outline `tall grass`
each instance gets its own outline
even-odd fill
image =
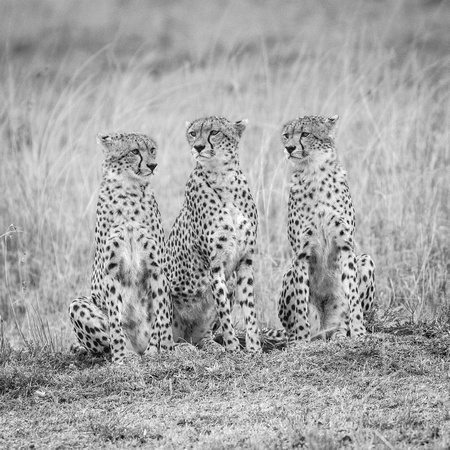
[[[96,197],[100,176],[101,153],[94,142],[97,131],[144,131],[159,142],[159,172],[153,182],[167,232],[183,201],[184,184],[193,166],[184,134],[184,121],[216,113],[234,120],[249,118],[250,122],[241,142],[241,162],[257,202],[260,217],[259,262],[257,269],[258,316],[262,324],[277,325],[276,303],[282,275],[291,258],[286,232],[286,209],[289,174],[279,139],[280,126],[288,119],[305,114],[339,114],[338,152],[348,174],[357,214],[358,251],[371,253],[377,265],[379,307],[416,320],[435,317],[449,301],[450,222],[449,193],[450,153],[449,57],[446,37],[439,34],[449,23],[446,4],[426,6],[420,3],[341,2],[337,3],[297,2],[223,2],[154,3],[151,12],[143,2],[96,2],[96,10],[84,2],[8,2],[3,3],[0,79],[0,147],[1,163],[0,232],[2,242],[0,312],[6,322],[5,331],[13,340],[18,328],[25,337],[63,346],[71,336],[66,313],[68,302],[77,295],[88,293],[93,244]]]

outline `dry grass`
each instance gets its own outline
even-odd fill
[[[109,448],[113,445],[123,448],[135,447],[156,448],[289,448],[334,449],[340,448],[375,449],[447,448],[450,444],[450,396],[448,390],[450,379],[450,336],[429,339],[418,336],[399,338],[382,334],[362,340],[333,343],[317,342],[284,352],[276,351],[258,356],[238,354],[211,354],[199,351],[193,353],[160,357],[133,367],[114,368],[102,361],[89,358],[82,360],[63,354],[13,352],[0,364],[0,445],[16,448],[33,445],[37,448]]]
[[[77,438],[60,438],[64,446],[145,443],[150,446],[258,446],[264,438],[271,449],[306,445],[312,448],[334,448],[348,444],[360,448],[388,448],[390,438],[402,448],[424,445],[448,446],[448,404],[437,399],[448,379],[448,353],[427,354],[431,345],[446,338],[450,321],[449,279],[450,259],[450,144],[450,34],[450,7],[448,2],[414,0],[373,2],[344,0],[337,2],[224,1],[193,2],[95,1],[7,0],[0,2],[0,277],[0,353],[2,360],[0,379],[7,400],[17,393],[16,400],[5,409],[10,427],[0,438],[21,445],[27,438],[46,445],[41,428],[33,435],[17,405],[23,405],[34,418],[50,407],[47,426],[56,430],[59,414],[65,417],[61,433],[77,432]],[[218,113],[232,119],[250,118],[241,144],[241,162],[256,198],[260,215],[259,260],[257,275],[258,314],[261,325],[277,326],[276,303],[282,274],[291,259],[286,233],[286,207],[289,173],[278,136],[283,121],[306,113],[341,115],[338,150],[347,171],[357,213],[357,249],[371,254],[377,264],[379,309],[373,330],[389,327],[426,336],[418,348],[412,338],[370,338],[367,344],[315,344],[301,352],[273,353],[255,359],[226,355],[219,361],[218,379],[207,354],[190,363],[174,357],[158,360],[154,369],[115,373],[111,368],[89,361],[79,363],[65,352],[72,337],[65,309],[72,298],[88,292],[96,201],[101,155],[94,141],[97,131],[146,131],[160,143],[159,173],[153,180],[167,232],[181,207],[185,182],[192,166],[184,136],[184,121]],[[206,380],[185,392],[175,382],[175,373],[192,381],[197,369]],[[386,373],[383,364],[392,364],[403,347],[408,368]],[[74,393],[87,392],[84,398],[58,402],[66,384],[74,385]],[[340,366],[338,356],[353,355],[352,351],[370,352],[370,359],[357,352],[353,363]],[[198,412],[201,418],[174,425],[184,411]],[[439,432],[432,430],[432,403],[441,414]],[[340,420],[351,422],[350,442],[337,428]],[[348,403],[356,412],[354,421],[345,416]],[[136,417],[144,411],[149,422],[141,426]],[[424,427],[414,442],[414,427],[420,422]],[[412,421],[400,426],[399,415],[407,414]],[[420,396],[427,379],[431,381],[424,401]],[[281,389],[273,394],[264,384],[274,383]],[[364,369],[374,375],[365,386]],[[10,350],[10,346],[26,348],[26,354]],[[247,405],[248,395],[256,396],[255,404]],[[349,388],[355,384],[359,393],[355,398]],[[417,418],[421,407],[426,414],[422,422]],[[398,393],[398,406],[388,403]],[[239,429],[241,416],[250,421]],[[119,418],[123,412],[130,414],[124,423]],[[282,367],[294,378],[287,381]]]
[[[290,260],[285,221],[289,170],[283,156],[278,134],[283,121],[305,113],[340,114],[339,151],[348,173],[357,212],[359,250],[372,254],[378,268],[379,307],[411,320],[436,318],[448,303],[449,239],[450,99],[449,76],[448,4],[432,2],[332,3],[288,2],[280,9],[275,2],[155,3],[149,11],[144,2],[71,2],[40,2],[2,1],[0,113],[1,190],[0,221],[2,248],[1,272],[6,282],[0,286],[0,310],[10,334],[14,317],[30,340],[36,314],[50,333],[57,333],[62,346],[68,341],[66,306],[74,296],[88,292],[96,198],[101,158],[93,137],[100,130],[136,130],[149,132],[160,142],[160,168],[154,183],[167,232],[182,203],[184,183],[192,167],[183,131],[184,121],[210,114],[221,114],[232,119],[248,117],[251,123],[242,140],[241,159],[258,204],[260,217],[258,284],[258,313],[262,325],[277,325],[275,306],[282,274]]]

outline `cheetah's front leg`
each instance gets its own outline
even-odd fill
[[[150,326],[151,331],[149,343],[145,352],[146,356],[157,352],[163,352],[173,350],[172,321],[172,305],[170,299],[170,295],[167,280],[161,270],[154,270],[150,277],[151,283],[150,294],[152,301],[148,304],[153,305],[153,313],[152,322]],[[147,317],[151,317],[150,310]]]
[[[341,274],[342,283],[347,303],[350,313],[350,322],[349,326],[350,332],[350,336],[354,337],[364,335],[366,332],[363,322],[363,318],[357,283],[357,265],[355,253],[351,250],[349,246],[344,246],[340,248],[340,256]],[[346,336],[346,330],[342,335]]]
[[[261,346],[257,324],[254,300],[254,285],[253,287],[254,277],[252,259],[248,258],[242,262],[237,270],[237,297],[243,310],[246,324],[246,349],[251,352],[256,352],[261,350]]]
[[[112,362],[118,364],[122,363],[126,354],[126,344],[122,321],[122,313],[123,301],[121,291],[122,286],[119,281],[109,278],[106,288],[106,295],[107,299],[110,339],[112,358]]]
[[[372,312],[374,302],[375,290],[375,266],[374,262],[370,256],[366,254],[362,254],[357,257],[357,265],[358,277],[357,281],[361,307],[364,319],[364,325]]]
[[[297,341],[304,340],[309,341],[311,333],[308,315],[309,291],[309,265],[308,258],[305,254],[301,254],[294,262],[291,267],[285,274],[283,278],[281,295],[278,307],[278,314],[281,322],[288,336],[288,343],[292,344]]]
[[[231,319],[231,311],[230,302],[227,293],[228,292],[225,280],[225,274],[223,268],[220,266],[216,266],[211,269],[212,280],[211,285],[211,289],[213,297],[215,300],[223,336],[224,345],[227,351],[234,351],[239,349],[239,342],[235,334]]]

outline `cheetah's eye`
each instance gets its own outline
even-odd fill
[[[289,138],[289,134],[287,133],[285,133],[281,136],[285,139],[288,139]]]
[[[196,132],[194,131],[190,131],[189,134],[191,137],[196,137]]]
[[[131,153],[135,155],[138,155],[140,153],[138,149],[134,149],[130,151],[132,152]]]
[[[308,132],[302,132],[301,137],[301,138],[310,136],[312,134]]]
[[[219,132],[219,130],[212,130],[210,133],[212,136],[217,135]]]

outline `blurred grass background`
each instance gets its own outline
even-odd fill
[[[450,32],[450,1],[421,0],[335,1],[215,0],[203,1],[69,0],[2,0],[0,7],[0,230],[1,242],[0,280],[0,309],[2,333],[17,346],[26,339],[63,347],[73,338],[66,312],[72,298],[89,293],[97,189],[100,181],[101,153],[94,142],[97,131],[146,131],[159,142],[159,171],[153,182],[167,233],[182,204],[185,183],[193,165],[184,135],[184,121],[212,114],[223,115],[231,120],[250,119],[240,147],[242,167],[248,177],[260,214],[257,308],[261,325],[279,326],[275,308],[283,273],[292,257],[286,235],[286,218],[289,172],[278,134],[284,121],[303,114],[341,115],[337,142],[340,159],[347,170],[357,214],[357,251],[370,253],[377,264],[378,316],[384,320],[450,320],[449,276],[450,260]]]

